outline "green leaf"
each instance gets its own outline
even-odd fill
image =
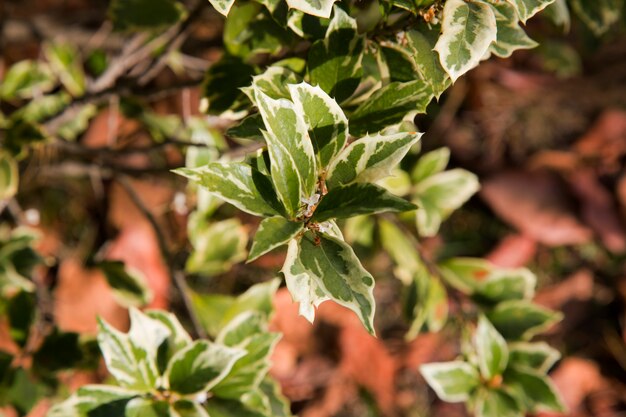
[[[203,406],[194,401],[186,400],[177,400],[172,406],[172,407],[176,414],[174,415],[177,417],[210,417],[208,413]]]
[[[491,4],[496,18],[497,30],[497,40],[490,46],[490,51],[499,57],[506,58],[512,55],[513,52],[519,49],[530,49],[536,47],[538,44],[527,36],[525,31],[520,27],[515,14],[515,9],[510,3],[500,2],[501,3]]]
[[[310,234],[306,234],[299,240],[290,241],[286,259],[282,269],[286,279],[287,286],[294,300],[300,303],[299,313],[312,323],[314,316],[314,308],[323,302],[331,299],[341,305],[355,312],[370,333],[374,335],[373,321],[375,305],[373,294],[374,281],[372,276],[362,267],[352,248],[340,239],[324,234],[318,234],[318,244]]]
[[[273,297],[280,284],[280,279],[274,279],[269,281],[252,286],[245,292],[237,297],[233,297],[217,294],[209,294],[203,295],[193,292],[191,294],[192,301],[200,319],[209,334],[215,336],[232,320],[241,313],[245,311],[256,311],[262,313],[267,317],[272,311],[272,303]]]
[[[169,389],[182,394],[192,394],[209,390],[226,377],[233,367],[236,361],[243,357],[246,353],[244,349],[233,348],[202,340],[194,342],[175,354],[171,360],[166,371],[165,376],[169,383]]]
[[[502,390],[498,389],[485,389],[480,391],[477,397],[475,407],[475,413],[476,417],[524,417],[525,413],[521,410],[514,398]]]
[[[114,0],[110,3],[109,10],[109,14],[117,30],[143,30],[150,29],[154,30],[175,24],[186,15],[186,11],[183,5],[177,1],[173,0]]]
[[[159,374],[157,364],[157,353],[159,346],[169,337],[169,329],[159,321],[152,319],[132,307],[130,311],[131,321],[131,327],[127,335],[113,328],[101,319],[98,320],[99,327],[98,342],[108,370],[116,379],[120,385],[126,388],[145,390],[154,389]]]
[[[249,62],[257,54],[265,53],[272,55],[278,54],[281,50],[291,42],[292,37],[290,33],[276,22],[265,7],[255,2],[241,3],[237,2],[230,10],[224,27],[223,36],[225,46],[228,53],[241,57]]]
[[[438,99],[443,92],[450,86],[450,80],[447,74],[441,65],[438,54],[433,50],[437,37],[433,36],[428,37],[427,34],[421,31],[411,30],[406,33],[407,47],[411,53],[418,72],[422,80],[428,84],[434,96]]]
[[[520,20],[524,23],[533,16],[537,13],[556,1],[554,0],[506,0],[513,6]]]
[[[571,0],[570,3],[573,10],[578,16],[596,36],[604,35],[620,18],[624,4],[623,0]]]
[[[211,398],[206,402],[205,407],[211,417],[268,417],[262,413],[247,407],[244,404],[237,400],[233,400],[216,398]]]
[[[433,175],[442,172],[448,164],[450,156],[450,152],[449,148],[444,147],[429,152],[422,155],[413,169],[411,173],[411,177],[414,182],[420,182]]]
[[[19,182],[19,174],[17,162],[15,160],[8,152],[0,151],[0,201],[12,198],[17,193]]]
[[[201,110],[206,113],[218,115],[230,109],[237,110],[245,99],[245,95],[239,88],[249,85],[251,79],[254,74],[254,67],[245,63],[241,58],[226,54],[220,60],[212,64],[207,71],[202,86],[202,93]]]
[[[312,220],[316,222],[321,222],[335,218],[347,218],[365,214],[372,214],[391,211],[396,212],[408,211],[416,209],[416,206],[409,202],[388,192],[381,187],[367,183],[355,183],[345,186],[335,187],[330,190],[327,195],[323,197],[313,215]]]
[[[259,141],[264,139],[261,131],[265,128],[260,114],[256,113],[246,117],[237,125],[230,128],[226,131],[226,135],[233,138],[252,140]]]
[[[157,359],[158,366],[161,373],[165,370],[170,359],[179,351],[191,344],[192,339],[183,327],[174,314],[161,310],[149,310],[145,312],[147,316],[164,324],[169,329],[170,334],[165,341],[159,347]]]
[[[525,268],[492,268],[489,274],[477,283],[474,298],[482,302],[486,302],[495,304],[502,301],[520,299],[530,299],[534,296],[536,283],[536,276],[529,270]]]
[[[31,98],[36,95],[40,95],[53,89],[55,85],[55,78],[52,72],[48,66],[40,62],[29,60],[25,60],[14,64],[9,68],[0,84],[0,98],[7,100],[18,98]]]
[[[557,0],[544,9],[543,15],[552,21],[555,25],[563,28],[566,33],[570,30],[571,24],[571,18],[569,9],[566,0]]]
[[[492,310],[487,313],[487,316],[496,328],[506,339],[513,340],[522,339],[526,340],[539,333],[547,329],[562,319],[562,314],[537,305],[529,301],[523,300],[513,300],[500,303]]]
[[[565,413],[566,409],[554,385],[547,376],[538,372],[527,369],[509,368],[505,375],[505,382],[511,393],[533,414],[544,411]]]
[[[60,331],[56,326],[47,336],[33,355],[33,368],[37,373],[44,374],[55,372],[64,369],[69,369],[79,364],[84,358],[84,356],[78,333]]]
[[[255,91],[258,107],[268,131],[264,133],[268,148],[271,164],[271,176],[278,195],[290,218],[295,218],[299,211],[303,199],[308,199],[314,194],[317,182],[315,155],[305,122],[290,101],[284,99],[274,100],[258,90]]]
[[[269,332],[266,325],[267,318],[258,312],[248,311],[239,315],[234,319],[221,331],[216,340],[218,343],[222,343],[228,346],[236,346],[246,351],[246,355],[241,358],[233,367],[230,373],[211,390],[215,395],[222,398],[239,399],[247,393],[256,390],[269,371],[270,363],[270,356],[276,344],[280,338],[280,334]]]
[[[113,289],[113,294],[117,302],[125,307],[132,306],[138,307],[143,306],[151,302],[153,295],[151,290],[148,286],[145,278],[141,272],[128,267],[121,261],[105,261],[98,264],[98,267],[102,270],[109,285]]]
[[[361,65],[365,42],[364,37],[358,35],[356,21],[338,7],[335,7],[333,16],[323,40],[316,41],[310,48],[308,58],[308,70],[311,84],[319,86],[340,104],[354,93],[362,76],[362,69]],[[324,0],[330,5],[333,1]]]
[[[280,384],[270,378],[265,378],[260,385],[260,389],[267,398],[269,403],[269,414],[273,417],[291,417],[290,407],[287,398],[281,393]]]
[[[20,291],[8,300],[6,312],[9,324],[9,332],[12,340],[18,345],[23,348],[25,346],[29,336],[31,326],[34,321],[36,312],[36,306],[34,294],[24,291]]]
[[[319,171],[324,170],[335,156],[344,148],[348,135],[348,120],[339,105],[318,86],[314,87],[306,83],[294,85],[289,85],[289,90],[297,112],[303,115],[314,149],[317,159],[317,166]]]
[[[479,188],[478,178],[471,172],[461,169],[454,169],[433,175],[418,183],[415,188],[415,199],[419,207],[416,213],[416,219],[418,230],[422,236],[434,236],[437,232],[442,222],[455,210],[465,203]]]
[[[561,357],[561,353],[544,342],[529,343],[525,342],[517,342],[509,345],[510,356],[509,359],[509,365],[518,368],[528,368],[536,371],[540,373],[546,373]]]
[[[80,56],[77,50],[70,44],[49,43],[44,45],[43,52],[49,62],[53,70],[65,87],[73,96],[77,97],[84,94],[86,86],[86,81]]]
[[[443,13],[442,33],[434,48],[439,54],[441,64],[454,83],[462,75],[476,66],[489,50],[489,46],[496,40],[497,34],[496,18],[490,4],[483,2],[466,2],[462,0],[447,0],[444,6]]]
[[[194,250],[192,252],[186,263],[185,267],[188,272],[210,276],[219,274],[227,271],[235,264],[242,261],[246,258],[246,247],[248,240],[248,231],[237,218],[229,219],[205,225],[195,230],[193,234],[190,234],[190,240]]]
[[[471,364],[461,361],[454,361],[450,362],[431,363],[420,366],[420,372],[428,384],[435,392],[440,399],[449,402],[460,402],[467,401],[474,389],[478,386],[480,381],[478,372]]]
[[[231,8],[234,4],[236,0],[209,0],[212,6],[220,13],[225,16],[227,16]]]
[[[87,104],[82,107],[72,119],[65,122],[60,125],[57,130],[57,134],[62,138],[69,141],[75,141],[80,135],[86,131],[89,126],[90,121],[98,112],[98,107],[94,104]]]
[[[333,5],[336,0],[287,0],[288,7],[294,9],[299,10],[307,14],[324,18],[329,18],[333,9]]]
[[[339,153],[329,166],[327,172],[326,183],[329,189],[357,182],[374,182],[389,175],[394,167],[399,163],[409,150],[421,137],[422,133],[408,133],[404,132],[388,135],[366,136],[353,142]]]
[[[278,247],[286,244],[303,230],[303,224],[299,222],[291,222],[281,217],[265,218],[260,224],[256,232],[250,252],[248,256],[248,263]]]
[[[136,391],[114,386],[102,385],[86,385],[79,388],[72,396],[62,403],[54,405],[46,415],[48,417],[96,417],[119,416],[125,415],[125,409],[128,402],[142,393],[140,391]]]
[[[444,286],[438,278],[431,277],[426,304],[424,308],[426,312],[426,323],[430,332],[439,332],[447,322],[449,310],[447,292]]]
[[[134,398],[127,403],[125,410],[125,417],[177,417],[171,411],[169,403],[166,401],[153,400],[148,398]]]
[[[281,214],[280,204],[277,200],[270,179],[263,175],[259,171],[244,163],[230,163],[214,162],[203,167],[191,169],[181,168],[173,171],[204,187],[213,194],[225,201],[248,213],[259,216],[273,216]]]
[[[382,246],[391,257],[396,265],[394,273],[406,286],[411,285],[414,275],[422,270],[423,266],[415,245],[396,225],[391,222],[384,219],[379,219],[379,231]]]
[[[489,262],[481,258],[458,257],[445,260],[439,264],[439,268],[442,275],[447,282],[455,288],[464,293],[470,295],[474,293],[478,285],[479,281],[483,280],[490,274],[493,269],[493,265]]]
[[[255,94],[258,91],[273,99],[290,99],[291,95],[289,85],[301,82],[301,77],[289,68],[278,66],[270,66],[265,72],[252,78],[252,84],[248,87],[241,88],[242,90],[254,104],[258,107]]]
[[[486,317],[480,315],[474,338],[474,344],[476,351],[479,367],[482,377],[489,381],[495,377],[501,375],[506,368],[508,363],[509,354],[506,342]]]
[[[389,80],[394,81],[405,82],[414,80],[419,76],[414,57],[411,54],[407,47],[397,44],[389,42],[380,45],[380,51],[384,57],[387,68],[389,72]]]
[[[434,96],[430,86],[420,79],[404,83],[396,82],[390,83],[377,90],[350,115],[350,133],[359,136],[371,132],[376,132],[399,122],[410,112],[423,113]]]

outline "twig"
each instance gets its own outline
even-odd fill
[[[157,238],[157,242],[162,256],[167,264],[168,270],[171,280],[179,292],[194,327],[195,333],[202,338],[207,338],[207,335],[196,314],[188,294],[189,289],[186,283],[184,275],[179,271],[175,270],[172,264],[173,258],[169,250],[165,236],[161,227],[154,216],[145,205],[134,189],[128,178],[122,175],[116,175],[116,180],[125,190],[135,205],[151,225]]]

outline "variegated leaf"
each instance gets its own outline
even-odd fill
[[[234,4],[236,0],[209,0],[212,6],[220,13],[225,16],[227,16],[231,8]]]
[[[265,218],[260,224],[256,232],[250,252],[248,256],[248,262],[252,261],[274,249],[287,243],[303,230],[303,223],[299,222],[291,222],[281,217]]]
[[[282,66],[271,66],[263,73],[252,77],[252,82],[250,86],[242,88],[241,89],[255,105],[259,106],[256,100],[255,91],[259,91],[273,99],[289,99],[290,95],[289,84],[295,84],[301,82],[301,77],[290,69]]]
[[[70,397],[61,403],[54,405],[45,416],[50,417],[82,417],[89,416],[91,411],[96,409],[111,413],[121,412],[123,416],[127,402],[136,397],[143,394],[143,392],[115,386],[103,385],[86,385],[81,387]]]
[[[624,0],[573,0],[570,2],[572,8],[577,15],[592,31],[595,35],[599,36],[605,33],[620,19],[621,11],[624,7]]]
[[[509,353],[506,342],[486,317],[480,315],[474,338],[474,344],[477,356],[479,370],[483,378],[488,381],[497,376],[502,375],[507,366],[509,357]]]
[[[366,136],[353,142],[341,152],[337,156],[330,164],[328,168],[326,182],[329,189],[339,186],[346,185],[356,182],[374,182],[389,175],[391,171],[401,160],[415,143],[420,139],[422,134],[414,132],[410,133],[405,132],[389,135],[382,135]]]
[[[162,342],[170,336],[170,330],[161,322],[150,318],[132,307],[130,311],[131,319],[131,327],[127,335],[115,329],[99,318],[99,325],[98,342],[108,370],[116,379],[121,386],[133,389],[149,390],[153,388],[159,376],[157,364],[157,351]]]
[[[319,241],[316,242],[313,236],[306,234],[300,239],[290,241],[287,256],[282,271],[286,278],[287,286],[295,301],[300,303],[300,314],[312,322],[314,318],[314,308],[323,302],[330,299],[355,312],[369,333],[374,334],[373,321],[375,305],[373,294],[374,281],[372,276],[363,268],[351,247],[340,239],[324,234],[318,234]]]
[[[347,218],[365,214],[372,214],[386,212],[399,212],[413,210],[418,208],[411,203],[390,193],[383,188],[370,183],[354,183],[350,185],[332,188],[327,195],[323,197],[314,214],[312,220],[319,222],[335,218]]]
[[[552,366],[561,358],[561,353],[544,342],[529,343],[527,342],[517,342],[509,345],[510,354],[509,361],[511,366],[524,369],[524,368],[531,369],[541,373],[547,373]]]
[[[442,33],[434,48],[439,54],[441,63],[443,67],[454,82],[462,75],[476,66],[488,51],[491,44],[497,38],[497,29],[495,16],[491,6],[487,3],[478,1],[468,2],[461,0],[449,0],[445,3],[443,14]]]
[[[428,384],[436,393],[439,398],[448,402],[458,402],[467,401],[473,391],[480,383],[480,378],[478,372],[471,364],[461,361],[454,361],[450,362],[431,363],[420,366],[420,372]]]
[[[400,122],[409,112],[423,113],[434,96],[430,86],[422,80],[416,80],[408,82],[392,82],[379,89],[358,107],[350,116],[350,130],[352,135],[362,135],[379,131],[389,126]]]
[[[516,17],[514,8],[511,4],[504,2],[499,3],[491,4],[493,8],[496,17],[497,31],[497,38],[490,48],[491,52],[500,57],[505,58],[509,57],[513,52],[519,49],[530,49],[539,45],[529,37],[524,30],[520,27]]]
[[[411,30],[406,33],[407,47],[411,52],[421,79],[429,85],[434,96],[438,99],[443,92],[450,86],[450,79],[445,71],[442,67],[437,54],[434,50],[435,42],[421,32],[415,30]]]
[[[169,363],[165,376],[169,384],[169,389],[182,394],[192,394],[209,390],[227,376],[236,362],[246,354],[245,350],[226,346],[202,340],[198,340],[176,353]]]
[[[270,179],[263,175],[259,171],[244,163],[230,163],[214,162],[198,168],[181,168],[173,171],[202,186],[215,195],[225,201],[248,213],[259,216],[269,216],[282,215],[281,205],[277,200]]]
[[[363,37],[358,34],[356,21],[340,8],[335,7],[333,17],[327,30],[325,39],[315,42],[310,49],[308,59],[308,68],[311,84],[319,86],[338,102],[344,101],[355,91],[362,75],[362,61],[365,42]]]
[[[545,8],[551,4],[555,2],[555,0],[506,0],[513,6],[520,20],[524,23],[533,16],[537,13]]]
[[[348,121],[340,106],[326,93],[318,86],[314,87],[306,83],[294,85],[289,85],[289,90],[297,112],[303,115],[317,158],[317,166],[319,171],[324,170],[332,159],[344,148],[348,135]]]
[[[287,3],[290,8],[296,9],[308,14],[324,18],[329,18],[332,11],[333,5],[336,0],[287,0]]]
[[[317,178],[317,174],[314,150],[304,120],[290,101],[283,99],[274,100],[257,89],[255,94],[261,115],[268,131],[263,133],[267,142],[271,165],[271,176],[278,196],[290,217],[295,218],[304,199],[308,199],[315,193]]]

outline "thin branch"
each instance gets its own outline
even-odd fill
[[[152,213],[145,205],[134,189],[129,179],[122,175],[116,175],[116,180],[125,190],[135,205],[149,222],[155,233],[161,254],[167,265],[170,278],[179,292],[194,327],[195,333],[202,338],[207,338],[207,335],[196,314],[188,293],[189,289],[186,283],[184,275],[180,271],[176,271],[172,265],[173,257],[168,247],[164,232]]]

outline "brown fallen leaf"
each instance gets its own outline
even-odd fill
[[[586,170],[578,170],[572,173],[568,178],[570,187],[581,202],[581,214],[583,219],[598,235],[606,248],[615,253],[623,253],[626,249],[626,235],[623,225],[620,220],[615,202],[610,192],[602,186],[595,173],[588,169]]]
[[[529,236],[517,234],[505,237],[485,258],[497,266],[504,267],[515,268],[524,266],[530,262],[537,253],[537,242]]]
[[[494,175],[483,182],[480,194],[495,213],[501,218],[515,227],[522,233],[539,242],[551,246],[578,244],[588,242],[592,236],[591,230],[580,222],[568,203],[569,197],[565,191],[562,183],[554,176],[547,172],[508,171]]]

